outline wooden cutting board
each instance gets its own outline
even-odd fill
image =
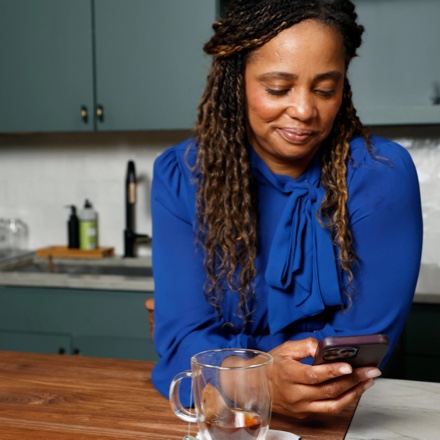
[[[50,246],[36,250],[36,256],[41,257],[65,258],[97,259],[101,258],[106,257],[114,256],[114,247],[99,247],[96,249],[91,250],[71,249],[65,246]]]

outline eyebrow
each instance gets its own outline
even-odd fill
[[[261,74],[259,77],[260,80],[281,79],[292,80],[296,80],[298,77],[298,75],[291,73],[280,71],[274,71]],[[320,80],[331,79],[337,81],[341,79],[344,75],[339,71],[330,71],[319,74],[315,77],[315,80]]]
[[[319,80],[331,79],[337,81],[338,81],[343,78],[343,73],[342,73],[339,71],[331,71],[327,72],[317,75],[316,79]]]

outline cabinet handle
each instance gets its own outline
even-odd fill
[[[98,105],[96,110],[96,114],[100,122],[104,122],[104,109],[102,105]]]
[[[436,81],[435,83],[434,81],[434,96],[432,102],[433,100],[433,105],[440,105],[440,81]]]
[[[81,108],[81,117],[84,123],[87,123],[88,121],[88,110],[86,106],[82,105]]]

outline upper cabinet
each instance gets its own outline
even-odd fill
[[[359,57],[353,60],[348,73],[352,86],[354,103],[363,122],[368,125],[440,124],[440,0],[354,0],[359,18],[359,22],[364,25],[366,30],[363,36],[363,43],[359,51]],[[230,0],[220,0],[221,12],[225,9]]]
[[[355,0],[360,23],[365,26],[363,43],[359,51],[359,57],[353,60],[349,70],[349,75],[353,89],[354,103],[363,122],[369,125],[422,124],[440,124],[440,0]]]
[[[0,132],[94,131],[168,129],[191,129],[195,120],[197,105],[203,90],[210,61],[201,48],[212,33],[211,25],[219,11],[225,9],[226,0],[0,0]],[[364,41],[349,70],[355,104],[364,123],[371,125],[417,124],[440,124],[440,27],[437,22],[440,15],[440,0],[355,0],[360,22],[365,26]]]
[[[202,49],[203,43],[208,40],[212,32],[211,26],[216,16],[216,2],[203,0],[26,0],[0,0],[0,53],[2,61],[0,72],[0,132],[65,131],[179,129],[191,129],[196,117],[197,104],[202,93],[210,61]]]
[[[103,118],[99,117],[97,123],[97,130],[177,129],[189,129],[194,125],[198,102],[202,94],[211,59],[204,55],[202,47],[212,34],[212,24],[216,16],[215,0],[95,0],[95,27],[96,99],[97,109],[103,111]]]
[[[93,54],[91,33],[92,19],[90,0],[72,0],[68,1],[50,0],[0,0],[0,132],[40,131],[62,131],[93,130],[93,117],[86,116],[93,111]]]

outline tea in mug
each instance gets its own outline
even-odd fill
[[[262,421],[258,414],[248,411],[237,409],[228,410],[228,417],[214,418],[210,420],[206,420],[206,430],[208,434],[207,436],[204,432],[206,438],[213,440],[256,440],[260,438],[265,438],[265,433],[267,430],[267,423],[263,426]]]

